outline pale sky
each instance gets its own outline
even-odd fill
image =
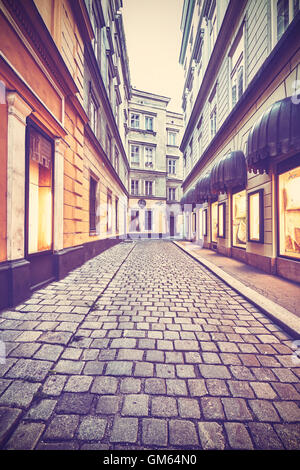
[[[166,96],[172,98],[167,108],[171,111],[182,112],[181,99],[183,91],[183,68],[179,63],[179,58],[182,34],[180,28],[183,0],[123,0],[123,8],[121,9],[123,17],[132,86],[142,90]]]

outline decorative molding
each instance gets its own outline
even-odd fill
[[[3,4],[7,9],[16,23],[50,72],[65,93],[71,93],[76,94],[78,89],[71,75],[63,61],[61,56],[50,34],[43,24],[40,20],[38,11],[33,2],[22,2],[15,0],[2,0]],[[44,47],[46,42],[49,47]],[[1,9],[5,11],[0,3]],[[32,21],[36,20],[34,25]]]

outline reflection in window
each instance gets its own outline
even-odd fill
[[[90,177],[90,182],[89,203],[89,226],[90,232],[92,232],[96,231],[96,209],[97,203],[96,204],[97,195],[96,197],[97,191],[97,182],[94,178]]]
[[[263,234],[264,236],[263,229],[263,189],[250,193],[248,196],[249,200],[248,207],[249,241],[251,241],[263,243]]]
[[[112,230],[112,197],[111,193],[108,193],[107,196],[107,232],[109,232],[109,234]]]
[[[280,243],[280,255],[288,256],[300,259],[300,190],[299,192],[300,184],[300,165],[298,167],[279,175],[279,221]]]
[[[218,203],[217,201],[213,203],[212,203],[211,207],[212,229],[212,242],[217,242],[218,232]]]
[[[232,226],[233,242],[233,246],[245,248],[246,246],[246,192],[244,189],[243,191],[236,193],[232,195]]]
[[[218,206],[218,237],[225,238],[225,203],[220,203]]]
[[[202,222],[203,232],[203,236],[207,236],[207,209],[206,209],[204,210],[203,211],[202,215],[203,217]]]
[[[139,220],[139,211],[137,210],[131,210],[130,228],[130,231],[140,231]]]
[[[145,213],[145,230],[147,230],[151,231],[152,229],[152,210],[146,210]]]
[[[52,146],[50,141],[42,136],[40,133],[32,129],[30,130],[29,145],[29,197],[28,220],[28,254],[51,249],[52,243]]]
[[[279,40],[286,29],[289,23],[289,0],[278,0],[277,3],[277,40]]]

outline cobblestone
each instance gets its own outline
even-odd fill
[[[300,449],[300,367],[292,362],[292,338],[255,307],[169,241],[147,241],[116,245],[72,272],[64,279],[34,293],[30,299],[17,307],[0,313],[0,340],[5,341],[7,357],[5,364],[0,364],[0,447],[6,449],[102,449],[132,448],[219,449]]]

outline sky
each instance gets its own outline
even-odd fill
[[[181,105],[184,81],[183,76],[183,68],[179,63],[179,58],[182,34],[180,28],[183,0],[123,0],[122,16],[123,17],[132,86],[141,90],[159,94],[171,98],[168,108],[171,111],[182,112]]]

